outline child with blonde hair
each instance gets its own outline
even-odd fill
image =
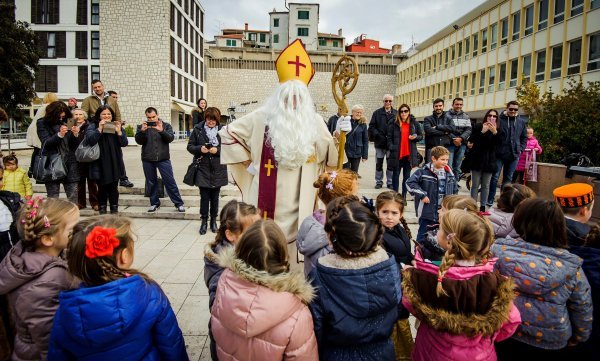
[[[414,361],[429,360],[496,360],[494,342],[508,338],[514,333],[520,321],[519,312],[512,302],[515,297],[513,290],[514,282],[494,271],[495,259],[491,258],[490,248],[494,240],[492,228],[488,221],[472,212],[456,209],[450,209],[442,216],[437,234],[439,245],[446,250],[439,267],[429,263],[423,262],[416,256],[416,267],[410,267],[404,271],[402,284],[404,296],[403,303],[421,323],[418,329],[412,356]]]
[[[71,274],[81,280],[83,287],[59,294],[59,307],[54,318],[47,361],[81,359],[98,361],[123,359],[125,354],[130,360],[188,360],[183,337],[168,299],[157,283],[145,274],[131,267],[134,259],[134,239],[131,220],[125,217],[111,216],[95,216],[78,223],[69,242],[68,266]]]
[[[234,247],[225,247],[218,256],[219,264],[226,269],[220,277],[214,302],[211,312],[212,316],[211,329],[215,340],[218,360],[318,360],[317,345],[313,328],[313,321],[307,305],[314,298],[314,291],[301,272],[290,271],[289,256],[287,250],[287,240],[282,230],[271,220],[260,220],[248,227]]]
[[[20,214],[17,226],[21,240],[13,247],[0,264],[0,294],[8,294],[9,304],[15,319],[16,333],[12,360],[45,360],[48,352],[48,342],[55,313],[59,305],[58,293],[74,286],[73,278],[69,274],[63,252],[66,248],[74,226],[79,220],[79,210],[75,204],[61,199],[44,199],[40,197],[35,197],[25,203]]]
[[[325,210],[321,209],[316,209],[312,215],[305,218],[301,224],[297,237],[297,246],[298,250],[304,257],[304,272],[307,277],[316,265],[318,259],[323,255],[328,254],[332,251],[324,229],[325,219]],[[352,195],[356,195],[358,191],[358,174],[348,169],[340,169],[342,170],[323,172],[313,184],[317,191],[317,197],[327,206],[334,198]]]
[[[33,194],[31,181],[27,174],[27,171],[18,166],[18,159],[14,152],[2,159],[4,166],[3,187],[0,189],[18,193],[19,193],[22,198],[30,198]]]

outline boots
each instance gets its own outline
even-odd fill
[[[118,214],[118,205],[112,205],[111,203],[110,208],[110,213],[113,214]]]
[[[211,232],[216,233],[218,229],[216,219],[215,217],[211,217],[210,224],[210,226]]]
[[[201,226],[199,230],[199,233],[202,235],[206,234],[207,230],[207,218],[202,218],[202,221]]]
[[[107,206],[105,205],[99,205],[98,212],[99,210],[99,214],[107,214]]]

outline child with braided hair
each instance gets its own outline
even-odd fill
[[[114,360],[126,358],[130,360],[188,360],[183,337],[175,316],[167,297],[156,282],[141,272],[131,268],[134,254],[134,238],[131,219],[124,217],[102,215],[88,218],[78,223],[69,242],[68,264],[70,273],[82,281],[82,288],[60,293],[59,298],[59,307],[54,318],[47,360]]]
[[[313,283],[317,291],[317,297],[310,305],[313,316],[318,343],[320,360],[395,360],[395,354],[391,336],[394,324],[398,318],[398,308],[401,299],[400,276],[395,258],[390,256],[381,246],[381,239],[384,229],[376,215],[354,196],[337,197],[327,205],[325,230],[332,245],[333,253],[322,256],[311,274]]]
[[[394,256],[399,268],[405,265],[411,265],[413,258],[411,243],[412,235],[407,223],[403,216],[404,210],[404,200],[396,191],[386,191],[381,193],[377,196],[375,204],[377,214],[385,230],[382,237],[383,243],[383,247]],[[395,351],[397,361],[411,359],[410,355],[413,347],[413,340],[408,319],[409,315],[408,311],[399,304],[398,315],[398,319],[395,324],[392,335]]]
[[[437,235],[439,245],[446,250],[439,267],[416,258],[415,267],[408,267],[403,273],[403,303],[407,308],[420,322],[417,332],[412,358],[416,361],[427,360],[497,360],[494,342],[504,340],[512,335],[521,321],[519,312],[513,303],[515,297],[513,281],[494,271],[494,265],[497,260],[491,257],[490,248],[494,240],[493,230],[489,221],[474,213],[464,210],[450,209],[442,217]]]
[[[332,249],[327,238],[324,228],[325,220],[325,210],[321,209],[316,209],[312,215],[305,218],[301,224],[297,237],[297,246],[298,250],[304,257],[304,272],[307,278],[316,265],[318,259],[322,256],[331,253]],[[356,195],[358,191],[358,174],[348,169],[342,169],[342,170],[323,172],[313,184],[314,188],[317,188],[317,196],[326,207],[334,198],[352,195]]]
[[[79,210],[75,204],[59,199],[44,199],[40,197],[32,197],[22,208],[17,225],[20,240],[9,252],[0,265],[0,294],[6,294],[15,320],[16,332],[12,359],[23,360],[46,360],[51,327],[58,305],[58,293],[75,286],[73,278],[69,274],[63,252],[67,247],[68,240],[75,225],[79,220]]]

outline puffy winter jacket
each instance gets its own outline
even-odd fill
[[[397,114],[397,110],[391,107],[390,113],[387,113],[384,107],[378,109],[373,112],[372,117],[369,123],[368,129],[369,139],[374,142],[374,147],[382,149],[387,149],[387,135],[388,127],[396,118]]]
[[[581,268],[582,260],[565,249],[548,247],[527,242],[521,239],[497,239],[492,247],[492,251],[498,258],[495,268],[502,274],[513,278],[517,286],[518,295],[514,302],[521,314],[522,322],[513,338],[521,342],[544,349],[556,350],[564,348],[572,336],[580,342],[587,341],[592,329],[592,303],[590,286],[584,273]]]
[[[4,169],[3,182],[3,190],[19,193],[21,197],[31,196],[33,195],[32,184],[30,179],[27,174],[27,171],[20,167],[13,171],[8,169]]]
[[[129,361],[188,360],[184,339],[177,323],[176,317],[166,296],[157,284],[146,281],[137,275],[93,287],[83,287],[70,291],[61,293],[59,299],[60,306],[56,314],[52,331],[48,356],[48,361],[59,360],[82,360],[91,361],[118,360]]]
[[[515,296],[513,291],[514,283],[493,270],[495,259],[490,259],[487,263],[468,267],[453,266],[448,269],[444,276],[443,286],[448,296],[437,297],[436,292],[438,266],[424,262],[417,252],[416,259],[416,267],[403,271],[403,305],[422,322],[418,329],[412,359],[416,361],[462,361],[481,360],[496,361],[494,342],[504,340],[512,335],[521,321],[518,310],[513,303]]]
[[[592,298],[592,302],[594,306],[593,313],[593,326],[590,341],[595,341],[595,347],[600,347],[600,326],[600,249],[596,248],[580,246],[574,246],[569,248],[570,252],[582,258],[583,262],[582,267],[589,282],[591,288]]]
[[[451,144],[451,136],[454,131],[454,127],[448,118],[446,118],[444,111],[439,118],[434,112],[433,114],[424,118],[423,126],[424,127],[426,147],[430,149],[436,146],[446,146]]]
[[[159,121],[163,123],[163,132],[157,132],[156,128],[150,127],[143,132],[141,130],[141,125],[137,125],[137,130],[135,136],[136,143],[142,145],[141,156],[141,161],[156,162],[170,159],[169,145],[174,139],[174,133],[171,124],[170,124],[159,119]]]
[[[48,343],[55,313],[59,305],[58,292],[66,290],[75,285],[67,270],[67,263],[63,258],[50,256],[44,253],[24,250],[20,241],[11,249],[9,253],[0,264],[0,294],[8,294],[9,303],[14,315],[16,332],[12,360],[45,360],[48,350]]]
[[[535,151],[537,155],[541,154],[543,150],[537,139],[534,137],[527,139],[525,150],[521,154],[518,162],[516,167],[516,171],[524,171],[525,169],[526,161],[528,154],[531,154],[531,152]]]
[[[393,326],[398,318],[398,308],[401,301],[400,279],[397,265],[395,259],[387,254],[383,248],[379,248],[377,251],[366,256],[347,259],[331,254],[321,257],[313,273],[313,283],[319,295],[310,305],[314,320],[314,327],[319,345],[320,360],[349,360],[358,361],[367,360],[380,361],[395,360],[394,348],[390,338]]]
[[[302,273],[284,273],[277,275],[271,275],[265,272],[258,271],[235,257],[235,250],[231,247],[225,247],[218,256],[220,266],[227,268],[220,277],[215,300],[212,309],[211,329],[217,345],[218,360],[317,360],[317,345],[313,328],[313,320],[306,304],[313,299],[313,289],[305,280]]]
[[[402,137],[402,132],[401,125],[394,121],[389,125],[387,135],[387,149],[389,150],[388,165],[388,169],[394,169],[399,166],[400,144]],[[414,140],[409,140],[410,158],[411,166],[416,168],[419,164],[419,155],[417,147],[417,143],[423,139],[423,133],[420,127],[417,123],[413,116],[410,121],[410,135],[418,135]]]
[[[462,111],[456,112],[452,109],[449,109],[445,114],[446,121],[453,126],[453,130],[451,136],[453,138],[460,137],[465,145],[468,138],[469,138],[472,132],[472,127],[470,118],[468,114]]]
[[[514,238],[518,238],[519,236],[512,224],[512,220],[514,213],[508,213],[501,210],[497,208],[490,209],[490,214],[488,218],[492,224],[494,231],[495,238],[504,238],[509,237]]]
[[[304,270],[305,276],[308,276],[316,266],[318,259],[324,255],[331,253],[332,249],[329,244],[328,238],[323,225],[317,218],[324,219],[325,217],[322,210],[316,210],[312,215],[304,219],[299,229],[297,237],[297,246],[298,250],[304,257]]]
[[[433,165],[427,162],[423,167],[416,170],[406,182],[407,189],[415,198],[415,206],[417,217],[426,219],[437,222],[438,218],[438,196],[439,192],[437,175],[433,171]],[[458,187],[456,179],[450,167],[446,166],[446,183],[445,187],[446,195],[458,194]],[[430,200],[430,203],[426,204],[420,201],[427,196]]]

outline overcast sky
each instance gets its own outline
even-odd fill
[[[412,39],[418,44],[446,26],[450,26],[460,17],[486,0],[330,0],[314,1],[298,0],[287,2],[304,3],[320,3],[319,32],[336,33],[341,27],[348,45],[362,33],[367,34],[368,38],[379,40],[382,47],[389,48],[396,43],[402,44],[404,51],[412,44]],[[205,38],[210,41],[223,28],[243,28],[245,22],[249,23],[249,28],[256,30],[269,30],[269,14],[274,8],[278,11],[286,11],[284,0],[200,0],[205,10]]]

